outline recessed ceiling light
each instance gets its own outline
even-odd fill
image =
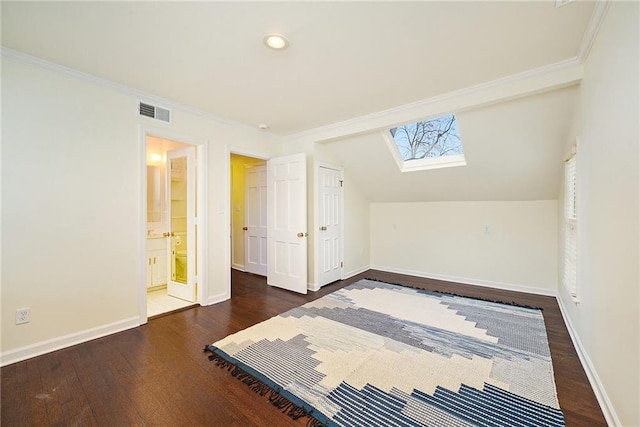
[[[270,127],[266,124],[261,124],[257,126],[260,128],[258,129],[265,130],[269,128]]]
[[[286,48],[288,46],[288,42],[284,36],[277,34],[268,34],[263,39],[266,46],[270,47],[270,48],[278,50]]]

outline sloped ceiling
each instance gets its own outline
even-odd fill
[[[316,146],[343,167],[371,201],[485,200],[556,199],[577,86],[552,91],[508,101],[461,108],[457,113],[468,166],[402,174],[397,168],[379,132],[386,130],[379,120],[367,128],[320,137],[324,130],[419,103],[475,87],[493,87],[490,82],[538,69],[555,69],[557,64],[578,63],[593,30],[593,18],[604,8],[591,1],[576,1],[555,9],[553,1],[395,2],[2,2],[2,46],[16,53],[30,55],[166,99],[175,107],[180,105],[247,126],[269,125],[269,132],[289,143],[324,141]],[[263,46],[263,36],[274,31],[286,35],[291,45],[283,51],[272,51]],[[396,122],[415,120],[416,116],[393,116]]]
[[[550,200],[558,198],[559,185],[562,181],[563,159],[567,145],[578,87],[574,86],[563,89],[518,99],[460,113],[457,116],[467,166],[402,173],[393,159],[380,131],[342,139],[324,144],[320,147],[324,155],[347,168],[347,174],[372,202],[465,201],[481,200],[486,201]]]

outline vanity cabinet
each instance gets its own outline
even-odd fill
[[[168,238],[151,238],[147,239],[147,279],[146,284],[148,289],[150,288],[167,285],[167,242]]]

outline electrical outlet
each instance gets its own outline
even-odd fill
[[[21,308],[16,310],[16,317],[15,321],[16,325],[30,322],[30,308],[28,307],[26,308]]]

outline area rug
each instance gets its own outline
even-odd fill
[[[362,280],[356,283],[234,334],[205,347],[211,358],[263,396],[268,393],[271,402],[294,418],[308,416],[310,425],[382,426],[564,426],[564,418],[558,404],[549,349],[541,310],[433,292],[369,280]]]

